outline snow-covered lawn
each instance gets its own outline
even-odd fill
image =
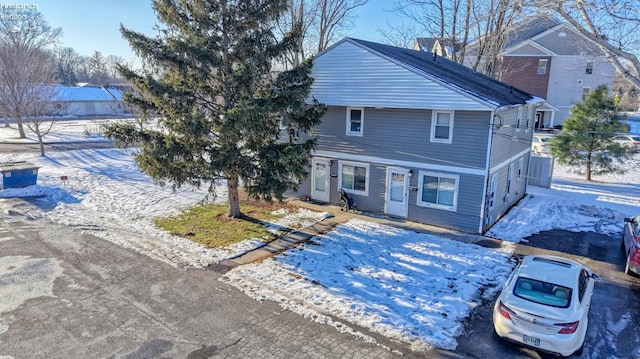
[[[490,249],[358,220],[353,220],[305,245],[259,263],[235,268],[222,278],[259,300],[273,300],[308,317],[362,337],[367,340],[373,340],[349,327],[349,322],[370,328],[389,337],[409,342],[417,349],[433,346],[454,349],[462,322],[472,308],[499,288],[514,265],[508,261],[512,245],[507,243],[498,249]],[[160,230],[151,223],[152,218],[171,214],[198,203],[206,196],[203,190],[185,188],[172,192],[170,188],[159,187],[137,169],[129,151],[111,149],[62,152],[48,152],[46,159],[33,154],[0,155],[0,161],[28,160],[40,166],[38,185],[26,189],[1,191],[0,196],[43,195],[38,201],[42,209],[28,215],[43,216],[62,224],[69,225],[174,265],[200,267],[244,252],[261,245],[261,241],[250,239],[230,248],[213,250]],[[599,182],[587,183],[564,167],[555,165],[553,186],[549,189],[529,187],[528,195],[489,231],[487,235],[510,242],[519,242],[532,234],[551,229],[597,232],[616,235],[620,232],[623,217],[640,214],[640,156],[625,164],[627,174],[598,177]],[[271,228],[307,226],[324,218],[328,214],[301,211],[290,214]],[[84,138],[82,123],[66,125],[69,133],[56,133],[57,142]],[[0,128],[0,141],[15,138],[15,133]],[[220,185],[216,201],[226,200],[225,187]],[[59,179],[67,175],[66,184]]]
[[[461,322],[475,306],[481,303],[482,298],[490,298],[511,272],[513,265],[509,261],[513,248],[508,245],[496,250],[355,219],[353,219],[325,235],[314,237],[311,242],[270,259],[237,268],[226,275],[230,282],[258,300],[267,299],[281,301],[283,296],[298,303],[307,303],[307,307],[295,308],[302,314],[312,318],[319,311],[371,329],[393,339],[408,341],[417,349],[435,346],[450,349],[456,348],[455,336],[460,333]]]

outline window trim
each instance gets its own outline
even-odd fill
[[[510,163],[508,167],[508,171],[506,185],[506,195],[509,195],[511,192],[513,185],[513,177],[514,167],[513,163]]]
[[[490,210],[494,208],[497,196],[497,194],[498,174],[496,173],[492,175],[491,180],[489,194],[489,208]]]
[[[539,75],[543,75],[547,73],[548,61],[548,59],[539,59],[538,61],[537,70],[537,74]],[[544,67],[541,67],[541,64],[544,64]]]
[[[428,171],[423,171],[419,171],[418,186],[418,191],[416,203],[417,206],[437,209],[449,211],[453,212],[457,212],[458,197],[459,193],[460,175]],[[424,178],[425,175],[441,178],[453,179],[455,182],[455,186],[452,206],[448,206],[426,202],[422,201]]]
[[[594,66],[595,65],[593,60],[587,60],[585,70],[585,74],[593,74]]]
[[[518,181],[522,178],[522,174],[524,167],[523,168],[524,163],[524,159],[525,158],[521,157],[518,162],[518,168],[516,180]]]
[[[431,125],[430,136],[430,142],[443,143],[451,144],[453,135],[454,120],[455,110],[433,110],[432,113]],[[438,113],[447,113],[450,115],[448,139],[439,139],[435,138],[435,134],[437,125],[436,122]]]
[[[361,137],[363,136],[364,122],[364,107],[347,107],[346,120],[346,135],[349,136],[356,136]],[[360,121],[360,130],[359,132],[351,131],[351,111],[353,110],[359,110],[361,114]]]
[[[354,194],[368,196],[369,194],[370,170],[370,164],[368,163],[357,162],[345,161],[338,161],[338,185],[339,189],[343,189],[350,194]],[[366,172],[365,177],[365,190],[363,191],[352,189],[342,187],[343,167],[345,165],[356,167],[364,167]]]

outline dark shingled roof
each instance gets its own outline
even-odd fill
[[[405,48],[401,48],[357,39],[348,38],[352,41],[405,65],[436,79],[448,84],[481,100],[494,103],[503,106],[525,104],[534,98],[532,95],[470,69],[460,64],[439,56],[434,58],[432,54]]]
[[[509,34],[503,48],[508,48],[533,37],[562,23],[556,19],[549,17],[536,17],[522,24]]]

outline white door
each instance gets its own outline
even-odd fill
[[[314,158],[312,162],[313,169],[312,178],[312,187],[311,196],[313,200],[324,202],[330,202],[330,168],[329,161],[325,159],[320,159]]]
[[[385,212],[388,214],[403,217],[407,217],[408,211],[408,198],[409,176],[409,171],[405,169],[393,168],[387,168],[387,177],[385,203]]]

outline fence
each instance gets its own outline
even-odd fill
[[[553,174],[554,161],[554,157],[546,157],[534,155],[532,154],[530,158],[529,170],[529,174],[528,185],[537,186],[539,187],[550,188],[552,180]]]

